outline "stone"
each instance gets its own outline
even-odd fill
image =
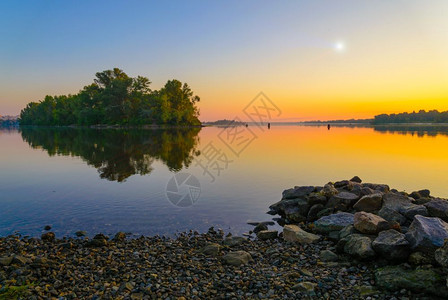
[[[285,225],[283,229],[283,237],[285,241],[294,242],[305,244],[313,243],[318,241],[321,237],[317,235],[310,233],[307,232],[303,230],[298,226],[294,225]]]
[[[55,240],[55,234],[52,232],[46,232],[48,233],[42,234],[41,239],[43,241],[50,242],[54,242]]]
[[[448,222],[448,200],[444,199],[437,198],[430,201],[424,204],[424,205],[427,209],[428,213],[431,217],[437,217],[445,221],[446,222]]]
[[[406,217],[401,214],[397,211],[391,208],[383,206],[379,212],[378,211],[378,215],[387,221],[393,223],[391,222],[396,222],[401,225],[405,224],[407,220]]]
[[[320,219],[321,217],[330,215],[334,213],[334,209],[332,208],[325,208],[323,209],[317,213],[317,218]]]
[[[442,247],[444,243],[444,240],[448,238],[448,223],[445,222],[438,218],[431,217],[427,217],[416,215],[413,220],[406,235],[406,239],[410,242],[411,248],[419,251],[428,252],[432,252],[436,250],[436,248]]]
[[[351,182],[362,183],[362,181],[360,177],[356,176],[355,176],[351,179],[350,180]]]
[[[273,221],[248,221],[247,224],[249,225],[256,226],[260,224],[265,224],[263,225],[271,226],[275,225],[275,222]]]
[[[363,187],[367,187],[373,190],[383,192],[381,193],[386,193],[390,191],[390,189],[388,185],[384,184],[379,184],[365,183],[364,182]]]
[[[227,246],[232,247],[240,245],[247,242],[248,241],[247,238],[236,236],[232,236],[224,239],[223,244]]]
[[[291,199],[287,200],[282,200],[274,204],[269,207],[273,214],[278,214],[292,222],[297,222],[297,223],[305,221],[310,207],[306,199]]]
[[[221,245],[220,245],[216,243],[210,243],[208,244],[199,251],[205,255],[216,256],[218,255],[221,248]]]
[[[432,262],[432,258],[428,255],[424,253],[418,251],[410,254],[408,260],[412,265],[430,265]]]
[[[383,195],[380,193],[373,193],[375,194],[366,195],[364,196],[353,205],[353,208],[358,211],[372,212],[381,209],[382,203],[382,199]]]
[[[358,286],[357,289],[361,297],[364,297],[376,295],[379,293],[377,289],[375,287],[367,285],[363,285],[365,286]]]
[[[334,182],[334,187],[338,189],[342,188],[345,189],[351,189],[352,183],[350,181],[346,180],[344,180],[340,181]]]
[[[302,292],[306,292],[306,293],[310,294],[314,293],[314,291],[317,285],[316,283],[308,282],[302,282],[293,286],[292,289],[295,290]]]
[[[380,287],[388,290],[397,291],[404,289],[418,293],[422,293],[445,297],[447,294],[447,290],[445,284],[445,278],[432,269],[406,269],[401,266],[386,266],[386,267],[377,269],[374,274],[376,284]]]
[[[329,250],[325,250],[321,251],[319,256],[322,261],[327,262],[334,262],[338,260],[338,255],[333,252]]]
[[[5,257],[0,257],[0,265],[3,266],[8,266],[12,263],[13,257],[11,256],[3,256]]]
[[[12,257],[12,261],[11,264],[20,265],[24,265],[28,264],[32,262],[30,259],[20,255],[15,255]]]
[[[278,236],[278,231],[276,230],[262,230],[264,231],[259,231],[257,234],[257,238],[259,238],[261,240],[265,240],[276,239]]]
[[[406,240],[405,235],[393,229],[380,232],[378,236],[372,243],[372,247],[375,251],[377,253],[389,260],[395,261],[406,260],[410,253],[410,243]]]
[[[313,193],[308,196],[308,204],[311,206],[318,204],[326,205],[324,204],[326,204],[328,200],[323,194],[319,193]]]
[[[339,231],[345,227],[354,223],[354,215],[346,212],[341,212],[322,217],[316,221],[314,223],[316,231],[322,233],[328,233],[332,231]]]
[[[78,231],[74,234],[78,237],[82,237],[87,235],[86,231]]]
[[[123,232],[117,232],[114,237],[113,240],[119,242],[125,241],[126,239],[126,234]]]
[[[404,215],[407,219],[412,220],[413,220],[414,216],[419,215],[424,216],[428,216],[428,213],[426,207],[423,205],[417,205],[413,204],[401,208],[399,211],[402,215]]]
[[[383,204],[382,208],[386,207],[394,211],[398,212],[403,208],[409,206],[413,204],[409,197],[403,195],[398,193],[397,193],[390,192],[383,195]]]
[[[329,200],[326,205],[326,207],[331,207],[337,210],[346,211],[350,209],[356,202],[359,198],[359,196],[353,193],[347,192],[341,192],[337,194],[332,196]]]
[[[448,269],[448,239],[447,239],[442,247],[436,250],[435,253],[435,258],[436,262],[442,266],[444,268]]]
[[[374,258],[376,254],[372,247],[372,242],[369,237],[358,234],[353,234],[343,239],[345,243],[344,248],[343,247],[344,252],[350,255],[362,260]]]
[[[310,209],[307,216],[307,222],[312,222],[318,219],[318,213],[324,209],[324,206],[321,204],[314,204]]]
[[[251,256],[248,252],[244,251],[232,251],[234,252],[230,252],[222,257],[224,263],[234,266],[238,266],[246,264],[251,261],[253,261],[252,257]]]
[[[255,233],[259,233],[257,232],[268,230],[268,226],[262,223],[260,223],[257,225],[256,226],[253,231]]]
[[[48,231],[51,230],[52,227],[50,225],[46,225],[44,228],[44,230]]]
[[[379,216],[375,215],[371,213],[363,212],[357,212],[354,216],[354,228],[362,233],[369,234],[376,234],[381,231],[389,229],[389,223],[385,220]]]
[[[352,234],[357,233],[357,232],[353,225],[350,225],[343,228],[343,229],[339,231],[339,239],[342,239]]]
[[[338,192],[338,191],[334,186],[332,183],[325,184],[321,192],[325,197],[329,198],[337,194]]]
[[[282,196],[283,196],[282,199],[289,199],[302,198],[313,192],[314,192],[315,188],[314,186],[296,186],[296,187],[283,191]]]

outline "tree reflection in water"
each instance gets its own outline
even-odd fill
[[[172,171],[179,171],[183,168],[190,166],[195,156],[199,155],[197,148],[199,141],[198,134],[201,128],[175,129],[156,129],[152,130],[134,129],[103,129],[71,128],[21,128],[20,131],[23,139],[33,148],[38,148],[46,150],[50,156],[59,155],[81,157],[87,164],[96,168],[102,178],[112,181],[122,182],[134,174],[145,175],[150,174],[153,169],[152,165],[154,160],[160,160]]]

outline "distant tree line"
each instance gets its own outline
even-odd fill
[[[130,77],[120,69],[116,68],[97,73],[93,83],[83,88],[77,95],[47,96],[43,101],[30,103],[21,111],[19,120],[21,125],[42,125],[51,126],[112,124],[127,125],[164,124],[175,125],[200,125],[199,117],[199,110],[196,105],[201,99],[193,93],[187,83],[182,83],[177,80],[170,80],[159,90],[151,90],[150,86],[151,82],[148,78],[140,76],[134,78]]]
[[[391,114],[383,114],[375,116],[373,123],[376,124],[399,123],[448,123],[448,111],[442,112],[435,110],[431,110],[427,112],[425,110],[421,110],[418,112],[407,113]]]
[[[0,127],[15,127],[19,125],[18,122],[18,120],[14,120],[6,119],[7,120],[0,119]]]

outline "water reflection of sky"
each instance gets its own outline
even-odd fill
[[[448,196],[445,172],[448,166],[448,137],[443,134],[419,137],[411,134],[394,134],[390,131],[379,131],[373,128],[355,128],[333,127],[329,132],[326,127],[272,126],[269,131],[253,129],[257,137],[237,158],[217,136],[223,128],[203,128],[199,134],[199,142],[194,151],[201,150],[211,143],[232,161],[213,182],[194,162],[180,171],[190,173],[197,177],[201,184],[201,197],[192,207],[180,208],[173,206],[165,197],[166,184],[174,174],[167,165],[167,160],[180,153],[175,150],[180,141],[175,139],[168,143],[158,140],[166,148],[150,164],[152,171],[146,175],[130,175],[123,183],[100,178],[99,169],[77,154],[51,156],[41,147],[31,148],[18,132],[1,132],[0,141],[0,234],[4,235],[18,230],[25,234],[38,235],[46,224],[51,224],[57,235],[70,235],[79,230],[85,230],[90,233],[124,231],[136,234],[172,234],[178,231],[193,229],[204,231],[211,226],[238,233],[248,231],[251,227],[245,224],[247,220],[267,220],[272,217],[265,214],[269,205],[279,200],[282,190],[297,185],[321,185],[329,181],[350,178],[356,174],[365,181],[387,183],[400,190],[412,191],[416,189],[429,188],[435,196]],[[138,149],[144,149],[131,139],[123,148],[138,156]],[[121,142],[115,137],[111,140],[115,146]]]

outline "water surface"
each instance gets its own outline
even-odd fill
[[[58,236],[67,235],[72,236],[77,230],[84,230],[91,234],[102,232],[109,234],[120,231],[144,234],[172,235],[177,232],[191,229],[205,231],[211,226],[240,234],[249,230],[248,220],[269,220],[273,217],[266,214],[269,205],[279,200],[284,189],[298,185],[322,185],[327,182],[359,176],[366,182],[388,183],[391,187],[410,192],[418,189],[429,188],[433,195],[448,197],[446,170],[448,166],[448,131],[446,127],[333,127],[328,131],[326,127],[308,126],[273,126],[269,129],[252,126],[236,130],[214,127],[190,130],[117,130],[26,128],[19,130],[0,130],[0,236],[17,232],[28,235],[39,235],[45,225],[51,225]],[[193,183],[179,186],[178,196],[192,195],[193,205],[185,201],[175,206],[171,194],[167,198],[167,184],[178,173],[177,179],[192,176],[198,180],[200,187]]]

